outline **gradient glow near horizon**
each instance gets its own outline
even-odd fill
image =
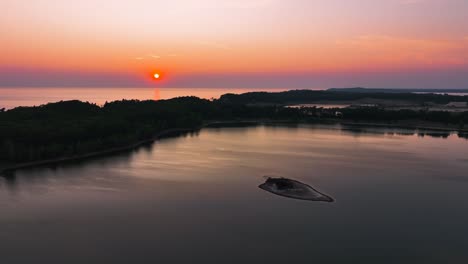
[[[430,76],[439,76],[449,87],[468,88],[468,19],[468,0],[329,0],[325,1],[301,0],[288,1],[278,0],[138,0],[131,1],[101,0],[62,1],[46,0],[23,1],[15,0],[1,0],[0,5],[0,41],[1,45],[0,74],[0,86],[19,85],[26,80],[48,83],[46,78],[58,78],[65,82],[76,74],[77,78],[88,79],[90,85],[113,84],[112,76],[128,77],[129,83],[148,80],[156,72],[163,71],[168,83],[179,78],[196,86],[203,86],[215,77],[217,83],[227,82],[225,86],[245,86],[241,79],[261,85],[263,80],[266,85],[276,80],[283,85],[288,85],[287,78],[295,79],[292,86],[323,85],[337,86],[374,84],[380,87],[431,87],[434,83]]]

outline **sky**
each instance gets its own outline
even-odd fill
[[[154,86],[175,87],[261,87],[306,88],[349,87],[354,86],[400,88],[468,88],[468,1],[464,0],[226,0],[76,0],[0,0],[0,86],[9,87],[59,86],[118,87]],[[150,77],[157,71],[163,77],[158,82]]]

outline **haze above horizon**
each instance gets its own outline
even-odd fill
[[[463,0],[351,0],[345,2],[338,0],[321,1],[241,0],[148,0],[124,1],[98,0],[66,1],[38,0],[29,2],[5,0],[0,2],[0,40],[2,44],[0,66],[0,87],[241,87],[280,87],[295,88],[328,87],[461,88],[468,88],[468,22],[466,18],[468,2]],[[157,81],[152,78],[156,72],[165,78]]]

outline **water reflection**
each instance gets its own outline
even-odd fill
[[[420,137],[425,137],[425,136],[437,138],[447,138],[453,135],[457,135],[461,138],[468,138],[465,134],[452,131],[447,131],[439,130],[439,131],[424,129],[398,128],[390,128],[392,127],[384,128],[380,127],[380,128],[365,127],[357,125],[341,125],[342,131],[347,132],[356,136],[364,135],[369,134],[376,134],[392,136],[392,135],[407,136],[412,136],[416,135]]]
[[[343,263],[348,261],[359,263],[436,263],[467,262],[468,207],[467,174],[468,142],[454,134],[444,137],[433,136],[435,132],[399,129],[330,126],[318,125],[272,125],[203,129],[198,132],[165,139],[126,153],[79,162],[17,171],[14,178],[3,178],[0,193],[0,251],[3,263],[31,263],[38,260],[49,263],[67,263],[71,258],[78,263],[119,263],[142,262],[183,263],[253,263]],[[280,175],[310,184],[333,195],[336,203],[314,203],[280,198],[263,191],[257,187],[265,175]]]
[[[416,136],[420,138],[428,137],[446,139],[457,134],[459,138],[468,139],[467,134],[442,131],[436,131],[413,129],[394,128],[368,127],[357,125],[326,125],[318,124],[306,126],[297,123],[271,124],[259,125],[255,123],[247,122],[240,123],[224,124],[213,124],[204,129],[213,134],[224,134],[227,128],[242,129],[249,128],[260,131],[267,129],[274,134],[277,132],[281,133],[286,129],[290,135],[298,136],[305,126],[311,129],[313,134],[315,129],[321,132],[328,131],[332,134],[338,135],[337,139],[347,135],[359,138],[365,138],[370,136],[389,137],[403,136],[404,137],[412,137]],[[135,150],[119,152],[102,157],[71,161],[58,164],[51,164],[25,169],[18,171],[10,171],[4,174],[3,185],[7,187],[11,193],[14,193],[19,184],[31,184],[40,181],[46,182],[48,177],[56,177],[57,170],[78,169],[86,166],[99,167],[103,170],[111,166],[115,163],[124,164],[131,163],[136,155],[143,155],[150,156],[154,155],[155,149],[158,145],[158,142],[144,145]],[[168,138],[182,139],[188,137],[199,137],[200,130],[186,132],[175,132],[164,136],[163,139]],[[17,175],[28,175],[21,178],[20,182]],[[225,147],[218,150],[226,151]]]
[[[459,132],[458,135],[460,138],[468,139],[468,132]]]
[[[154,98],[152,98],[156,101],[162,100],[161,99],[161,93],[160,88],[155,88],[154,91]]]
[[[101,170],[105,170],[113,166],[114,163],[129,163],[136,153],[150,155],[156,146],[155,142],[142,145],[136,149],[125,151],[121,151],[103,156],[94,157],[56,163],[41,165],[19,170],[6,171],[2,176],[4,180],[4,183],[11,193],[14,193],[20,184],[25,184],[46,183],[50,177],[57,177],[62,170],[75,170],[87,166],[91,166]],[[160,136],[161,140],[190,137],[197,137],[200,131],[196,130],[194,131],[176,131]],[[26,177],[22,177],[23,174],[29,175]]]

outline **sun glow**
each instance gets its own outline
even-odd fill
[[[157,80],[161,78],[159,77],[161,77],[159,73],[154,73],[153,78]]]

